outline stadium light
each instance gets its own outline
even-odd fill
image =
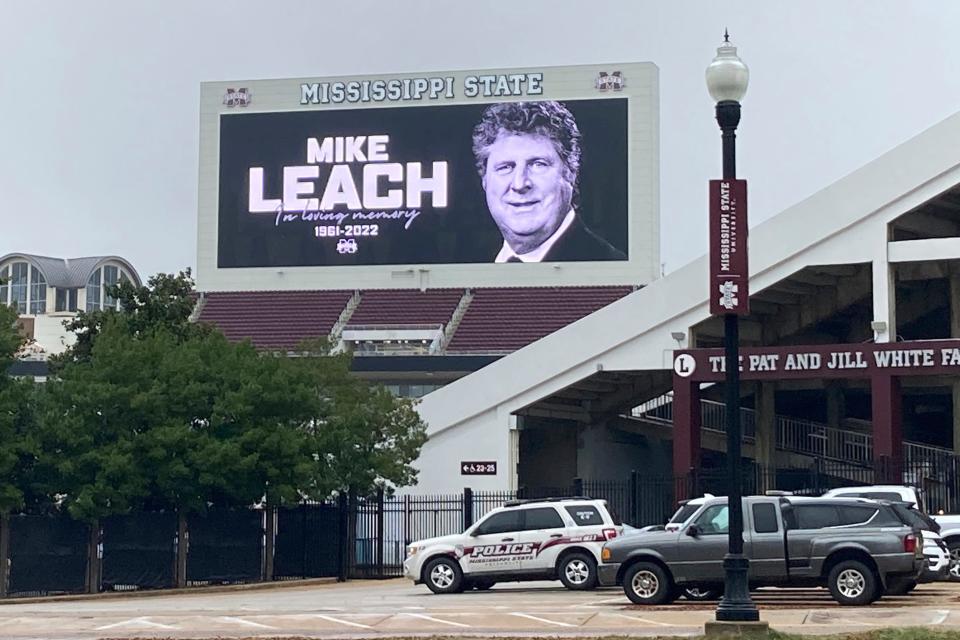
[[[725,386],[727,453],[729,461],[729,478],[728,509],[729,517],[728,552],[724,558],[725,584],[724,594],[716,610],[716,620],[722,622],[751,622],[759,620],[759,613],[750,596],[747,576],[749,563],[743,552],[742,476],[741,451],[742,436],[739,411],[740,395],[738,314],[724,312]],[[741,107],[740,102],[746,94],[749,78],[749,69],[738,56],[736,47],[730,43],[729,35],[725,30],[724,41],[717,50],[717,54],[706,70],[706,80],[709,93],[716,103],[716,119],[722,132],[723,177],[726,181],[736,179],[735,132],[740,120]]]

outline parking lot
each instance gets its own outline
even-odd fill
[[[703,632],[703,623],[712,618],[715,603],[689,603],[683,600],[663,608],[632,606],[619,589],[604,589],[588,592],[570,592],[551,582],[498,585],[489,591],[438,596],[403,579],[247,590],[224,593],[189,592],[149,597],[98,598],[26,603],[10,602],[0,607],[0,638],[241,637],[296,635],[311,637],[360,637],[420,634],[469,635],[558,635],[581,636],[615,634],[694,636]],[[820,634],[898,626],[960,627],[960,584],[940,583],[919,586],[910,596],[885,598],[866,608],[840,608],[824,589],[764,589],[754,593],[763,618],[780,631]]]

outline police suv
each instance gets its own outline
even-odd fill
[[[621,535],[622,527],[609,512],[605,501],[586,498],[555,499],[514,501],[493,510],[464,533],[417,541],[408,546],[403,573],[417,584],[425,583],[433,593],[456,593],[468,589],[488,589],[499,581],[560,580],[568,589],[581,590],[594,589],[597,584],[597,568],[603,543]]]

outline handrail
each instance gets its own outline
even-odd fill
[[[432,330],[443,331],[444,327],[443,323],[376,323],[354,324],[348,322],[344,327],[344,330],[358,331],[369,330],[395,330],[399,331],[406,330]]]
[[[853,430],[833,427],[817,422],[780,415],[776,415],[776,449],[798,453],[826,459],[869,465],[873,460],[873,434]],[[673,424],[673,393],[667,393],[634,408],[630,413],[632,417],[659,424]],[[920,443],[904,441],[903,446],[904,462],[944,463],[956,457],[951,449]],[[725,403],[701,398],[701,429],[719,433],[726,433]],[[756,429],[756,410],[741,407],[740,411],[745,441],[754,441]]]

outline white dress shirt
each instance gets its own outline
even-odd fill
[[[571,209],[555,232],[545,241],[535,249],[527,253],[519,254],[515,253],[505,239],[500,251],[495,258],[495,263],[504,263],[510,261],[511,258],[515,258],[522,262],[529,263],[541,262],[545,256],[566,230],[573,224],[576,215],[575,211]]]

